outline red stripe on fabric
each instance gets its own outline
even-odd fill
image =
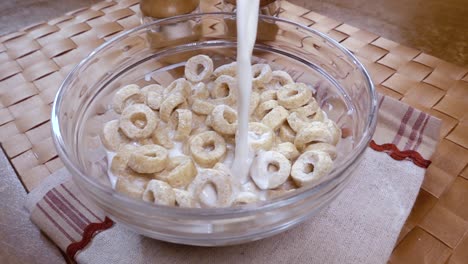
[[[49,198],[47,194],[45,195],[43,199],[62,219],[72,228],[78,233],[81,234],[83,230],[72,221],[65,215],[62,212]]]
[[[423,168],[428,168],[432,161],[424,159],[419,153],[413,150],[400,151],[394,144],[388,144],[378,145],[373,139],[369,144],[371,148],[375,150],[375,151],[388,153],[393,159],[398,160],[410,160],[416,165]]]
[[[69,190],[68,189],[64,184],[59,185],[76,201],[83,207],[98,220],[102,222],[105,219],[102,219],[95,214],[84,204]]]
[[[68,205],[68,207],[74,211],[86,224],[88,224],[92,222],[78,210],[59,192],[55,187],[53,190],[55,194],[56,195],[64,202]]]
[[[76,241],[59,225],[47,212],[38,202],[37,207],[49,220],[65,237],[69,239],[72,243]]]
[[[427,124],[430,118],[430,116],[428,115],[424,123],[420,133],[419,136],[419,137],[415,146],[414,145],[414,149],[416,152],[422,142],[422,140],[424,136],[424,132]]]
[[[392,144],[398,145],[399,141],[400,142],[402,135],[403,135],[406,128],[406,125],[415,109],[411,108],[413,107],[408,107],[408,108],[400,124],[400,126],[392,142]]]
[[[411,149],[411,147],[413,144],[418,134],[420,129],[423,122],[426,117],[426,115],[424,112],[420,112],[420,113],[415,123],[412,128],[409,138],[404,148],[406,150]]]
[[[81,250],[87,246],[95,235],[99,232],[106,230],[113,226],[114,222],[110,219],[107,217],[105,217],[104,221],[99,223],[92,223],[87,226],[84,231],[82,238],[82,240],[71,244],[67,247],[66,252],[67,255],[71,260],[75,261],[75,256],[79,250]]]
[[[78,215],[69,207],[58,197],[51,191],[46,195],[48,195],[50,200],[64,213],[81,229],[82,229],[83,231],[87,224],[78,217]]]

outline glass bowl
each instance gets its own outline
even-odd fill
[[[165,19],[141,26],[118,35],[99,47],[76,66],[63,82],[54,102],[52,113],[53,138],[60,157],[83,193],[116,221],[143,235],[165,241],[191,245],[216,246],[242,243],[267,237],[281,232],[308,219],[333,200],[347,184],[374,132],[376,123],[376,94],[368,74],[359,61],[348,51],[335,41],[321,33],[296,23],[278,18],[261,16],[252,63],[267,62],[275,69],[287,70],[295,80],[309,84],[322,108],[342,128],[343,137],[338,146],[339,155],[330,174],[317,183],[265,202],[260,202],[239,207],[212,209],[190,209],[155,205],[129,198],[113,190],[107,175],[108,164],[105,150],[100,141],[99,136],[103,123],[117,117],[110,105],[112,96],[119,87],[133,82],[142,86],[156,82],[166,85],[174,79],[183,75],[184,62],[190,57],[199,54],[206,54],[212,58],[216,66],[234,61],[236,57],[236,38],[235,15],[231,13],[208,13],[187,15]]]

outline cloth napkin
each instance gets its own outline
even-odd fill
[[[104,213],[85,198],[71,180],[69,173],[64,169],[58,171],[46,179],[44,183],[29,194],[26,206],[30,213],[32,221],[62,249],[71,260],[80,263],[269,263],[386,263],[393,249],[401,229],[412,208],[425,174],[425,170],[430,164],[429,158],[434,151],[439,138],[440,120],[393,99],[382,95],[379,99],[379,118],[377,130],[371,143],[347,187],[332,203],[317,215],[294,228],[276,236],[247,244],[215,248],[194,247],[167,243],[147,238],[132,232],[120,224],[113,223]]]

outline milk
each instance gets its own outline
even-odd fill
[[[259,9],[259,0],[237,0],[237,36],[238,40],[237,49],[237,59],[238,105],[238,129],[236,138],[235,155],[233,164],[231,168],[234,177],[238,179],[241,183],[246,183],[248,179],[249,171],[254,154],[248,144],[248,137],[249,107],[253,76],[252,72],[251,59],[257,34],[257,30]]]

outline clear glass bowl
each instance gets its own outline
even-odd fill
[[[329,116],[342,127],[345,136],[338,145],[339,155],[330,174],[315,185],[301,188],[296,191],[269,201],[239,207],[216,209],[190,209],[160,206],[131,199],[114,191],[108,178],[106,153],[99,139],[99,134],[104,122],[116,118],[110,105],[111,99],[116,90],[124,84],[136,83],[142,86],[156,81],[164,85],[183,75],[184,62],[190,57],[199,54],[210,55],[216,66],[236,60],[236,39],[235,16],[230,13],[211,13],[186,15],[157,21],[120,34],[98,48],[77,65],[67,77],[60,88],[53,106],[52,117],[53,138],[59,155],[83,193],[116,221],[124,224],[140,234],[161,240],[183,244],[213,246],[241,243],[261,239],[281,232],[311,217],[335,198],[346,185],[350,178],[370,140],[376,126],[376,94],[368,74],[359,61],[348,51],[326,35],[296,23],[281,19],[264,16],[260,17],[257,41],[254,52],[254,62],[268,62],[276,69],[285,69],[298,81],[310,84],[313,88],[317,99]]]

